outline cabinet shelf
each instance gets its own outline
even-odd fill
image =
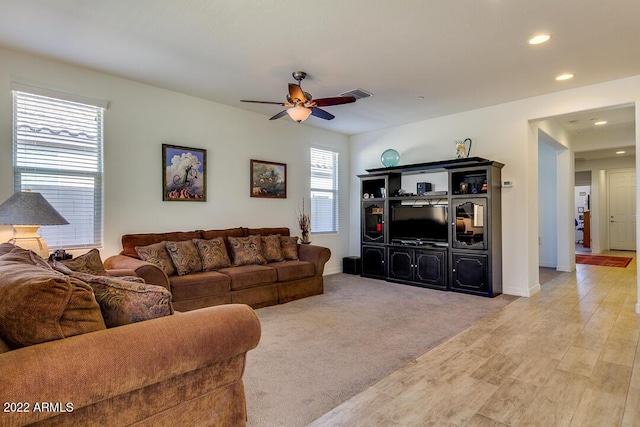
[[[430,201],[447,200],[449,195],[423,195],[421,196],[403,196],[389,197],[389,200],[394,202],[399,201]]]

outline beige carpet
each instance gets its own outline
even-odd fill
[[[493,299],[403,285],[343,274],[325,276],[325,294],[271,307],[256,310],[262,324],[262,337],[259,346],[248,354],[246,371],[244,377],[250,426],[304,426],[417,357],[447,338],[470,326],[473,322],[514,301],[516,297],[502,295]]]

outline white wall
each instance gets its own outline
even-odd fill
[[[557,241],[558,234],[557,213],[558,206],[557,199],[557,152],[555,148],[541,141],[538,143],[539,175],[538,199],[539,201],[538,214],[539,240],[539,265],[543,267],[552,268],[557,268],[558,264]]]
[[[367,168],[380,167],[380,155],[386,148],[394,148],[401,153],[401,164],[407,164],[452,159],[454,155],[453,141],[468,137],[473,139],[472,155],[503,162],[502,179],[514,182],[513,188],[506,188],[502,190],[503,250],[503,288],[505,293],[526,296],[535,292],[538,286],[538,165],[537,153],[538,135],[536,126],[529,126],[531,121],[573,112],[629,103],[634,105],[640,103],[640,76],[628,78],[559,92],[378,131],[351,136],[351,192],[356,195],[359,184],[356,174],[364,173]],[[572,240],[573,220],[573,154],[567,149],[560,161],[566,170],[557,180],[566,183],[566,194],[558,196],[570,200],[563,214],[567,220],[561,233],[566,235],[566,242]],[[351,198],[351,251],[356,252],[359,244],[358,226],[359,222],[358,198]],[[562,143],[562,138],[547,132]],[[636,134],[634,142],[638,145],[639,138]]]
[[[120,236],[125,233],[160,232],[177,230],[214,229],[241,226],[255,227],[286,226],[299,235],[295,213],[309,193],[309,147],[313,145],[339,151],[341,189],[340,234],[312,235],[313,242],[330,248],[333,256],[325,268],[327,273],[341,272],[341,261],[348,247],[349,209],[349,142],[346,136],[294,123],[286,118],[271,122],[264,116],[151,86],[47,59],[0,48],[0,152],[0,201],[12,195],[12,100],[10,81],[106,100],[111,102],[104,119],[105,150],[104,157],[105,216],[103,258],[121,251]],[[162,143],[207,149],[207,202],[162,202]],[[249,162],[251,158],[287,163],[287,200],[249,198]],[[0,241],[7,241],[11,235],[11,227],[0,227]],[[210,70],[214,79],[216,70]]]

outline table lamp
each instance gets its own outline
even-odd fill
[[[39,227],[45,225],[64,225],[70,223],[57,212],[49,202],[39,193],[27,191],[15,193],[0,206],[0,225],[13,225],[13,238],[8,241],[25,249],[30,249],[42,257],[47,259],[49,255],[49,250],[47,245],[43,238],[38,234]]]

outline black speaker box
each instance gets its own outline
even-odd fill
[[[431,191],[432,191],[432,185],[431,183],[423,182],[418,182],[417,185],[417,193],[419,196]]]
[[[361,260],[359,256],[349,256],[343,258],[343,273],[357,275],[361,274]]]

